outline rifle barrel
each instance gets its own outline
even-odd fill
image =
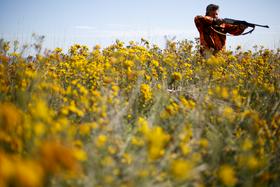
[[[270,28],[269,27],[268,25],[264,25],[255,24],[253,25],[266,28]]]

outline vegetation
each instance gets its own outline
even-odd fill
[[[239,47],[234,51],[225,51],[205,59],[199,54],[198,45],[190,41],[168,41],[164,50],[143,39],[138,43],[131,41],[127,46],[122,42],[117,40],[114,44],[102,49],[97,45],[92,49],[82,45],[74,45],[66,52],[59,48],[42,53],[40,40],[34,47],[35,55],[26,56],[26,46],[20,48],[18,44],[13,45],[1,39],[0,46],[0,186],[24,186],[28,187],[47,186],[177,186],[277,186],[280,182],[280,115],[279,111],[280,95],[279,89],[280,81],[280,50],[269,50],[258,46],[252,51],[244,51]]]

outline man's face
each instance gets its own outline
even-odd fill
[[[209,12],[209,16],[213,18],[218,18],[218,12],[219,14],[218,10],[213,10]]]

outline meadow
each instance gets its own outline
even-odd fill
[[[58,49],[43,51],[40,41],[31,46],[36,53],[32,55],[26,55],[24,46],[1,39],[0,44],[0,187],[78,186],[117,187],[152,186],[156,187],[183,186],[203,187],[214,186],[280,186],[280,91],[280,49],[271,50],[258,46],[251,50],[244,50],[239,46],[233,51],[223,51],[214,56],[205,58],[200,55],[198,43],[186,40],[180,41],[168,40],[164,50],[144,39],[139,42],[130,41],[128,45],[118,40],[110,46],[101,47],[97,45],[92,48],[77,44],[67,49]]]

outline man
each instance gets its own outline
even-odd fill
[[[218,18],[218,14],[219,6],[217,5],[211,4],[207,6],[206,11],[206,15],[204,16],[196,16],[194,20],[197,28],[200,34],[200,42],[201,48],[200,50],[201,54],[205,55],[210,52],[214,54],[221,50],[225,49],[226,39],[226,33],[229,33],[233,35],[238,35],[242,34],[247,27],[248,26],[242,25],[237,25],[225,24],[222,19]]]

